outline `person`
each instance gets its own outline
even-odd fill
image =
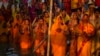
[[[36,9],[34,0],[32,0],[32,4],[33,5],[29,6],[29,12],[28,10],[31,22],[35,19],[36,15],[37,16],[35,11]]]
[[[52,51],[53,56],[66,56],[66,52],[67,46],[66,44],[67,38],[66,36],[68,32],[68,30],[67,25],[66,27],[64,20],[63,22],[62,14],[59,14],[56,18],[54,22],[51,27],[50,34],[51,38],[50,36],[51,41],[51,45]]]
[[[90,17],[86,14],[85,13],[79,25],[78,26],[78,31],[79,35],[78,33],[77,46],[77,56],[91,56],[91,47],[92,43],[91,40],[94,33],[94,28],[92,24],[90,23],[88,19]]]
[[[96,17],[95,22],[95,35],[92,42],[92,50],[91,51],[92,55],[98,55],[95,53],[98,53],[98,49],[100,48],[100,14],[99,9],[98,7],[95,11],[95,19]],[[94,53],[96,54],[93,54]]]
[[[19,41],[20,45],[19,43],[20,49],[22,54],[28,54],[29,52],[29,50],[31,46],[31,41],[30,30],[29,26],[30,24],[28,19],[25,19],[22,24],[21,26],[22,34],[21,33]]]
[[[65,23],[67,25],[70,20],[70,17],[68,13],[67,14],[65,9],[63,9],[61,13],[62,13],[62,16]]]
[[[81,20],[82,14],[82,10],[81,9],[83,8],[78,8],[77,11],[77,15],[79,20]]]
[[[92,23],[95,28],[95,18],[96,20],[94,12],[95,6],[94,4],[90,4],[89,7],[89,18],[91,25]]]
[[[46,10],[46,13],[45,11],[43,15],[45,16],[43,16],[44,22],[45,20],[48,25],[49,23],[49,14]]]
[[[15,41],[15,39],[18,35],[18,29],[19,31],[18,26],[19,28],[18,22],[17,15],[15,20],[14,18],[13,20],[11,29],[11,33],[14,41]]]
[[[37,56],[44,56],[45,54],[46,41],[45,41],[39,46],[39,44],[41,43],[41,41],[43,41],[46,35],[47,32],[47,25],[46,22],[41,17],[38,19],[37,23],[35,24],[34,33],[35,33],[35,39],[34,39],[34,49],[36,49],[35,51],[35,53]],[[39,48],[37,48],[39,46]],[[36,48],[37,48],[37,49]]]
[[[78,56],[76,55],[77,49],[76,51],[77,47],[77,41],[76,30],[77,32],[76,28],[78,24],[78,17],[76,12],[73,12],[71,16],[71,18],[68,25],[69,25],[69,28],[71,36],[71,40],[70,49],[69,53],[71,53],[68,55],[73,56]]]

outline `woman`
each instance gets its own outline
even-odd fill
[[[34,49],[36,49],[35,52],[37,56],[44,56],[45,53],[46,41],[43,42],[41,45],[39,46],[40,43],[41,43],[41,41],[43,41],[45,36],[46,36],[46,33],[47,33],[47,25],[46,25],[46,22],[43,19],[38,19],[37,23],[36,24],[34,31],[35,33]],[[39,48],[37,48],[39,46]],[[36,48],[37,48],[37,49]]]
[[[21,27],[22,25],[22,33],[20,37],[20,46],[22,54],[28,54],[29,50],[29,49],[31,46],[31,40],[30,36],[31,38],[30,33],[30,28],[29,27],[30,23],[29,25],[29,20],[25,19],[22,24]]]
[[[77,35],[76,30],[77,32],[76,28],[78,24],[78,17],[76,12],[73,12],[71,16],[71,18],[69,22],[69,26],[71,37],[70,52],[70,56],[77,56],[76,53],[77,49],[76,51],[77,47]]]
[[[67,31],[67,27],[64,22],[62,16],[62,14],[58,15],[60,16],[57,16],[55,20],[53,25],[52,25],[50,34],[51,38],[50,36],[51,40],[51,44],[52,52],[53,56],[66,56],[66,49],[67,45],[66,47],[67,43],[66,45],[67,39],[66,35]]]
[[[79,35],[77,41],[77,56],[91,56],[91,46],[92,44],[91,39],[93,35],[94,31],[94,29],[93,25],[89,22],[88,18],[90,17],[86,14],[85,14],[82,19],[82,20],[79,25],[78,27]]]

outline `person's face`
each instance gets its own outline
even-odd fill
[[[43,9],[46,9],[46,5],[44,3],[42,6]]]
[[[90,12],[93,12],[95,10],[93,9],[95,8],[91,7],[89,8]]]
[[[62,11],[62,15],[65,16],[66,15],[66,11]]]
[[[77,14],[75,13],[72,15],[73,19],[77,19]]]
[[[87,22],[88,20],[88,16],[86,15],[84,15],[82,19],[83,22]]]
[[[97,18],[98,16],[99,18],[99,14],[100,14],[97,10],[95,14]]]
[[[78,12],[76,13],[81,14],[81,11],[79,10],[76,11]]]
[[[42,18],[41,20],[40,18],[39,23],[42,24],[43,22]]]
[[[47,13],[45,13],[45,17],[49,17],[49,14]]]
[[[85,12],[85,8],[83,6],[82,8],[82,12]]]
[[[25,20],[25,24],[29,25],[29,21],[27,20]]]

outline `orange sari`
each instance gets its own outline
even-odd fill
[[[29,31],[28,27],[30,27],[28,25],[24,24],[23,23],[22,28],[23,33],[20,37],[20,46],[22,54],[27,54],[29,51],[30,46],[31,48],[31,36],[28,34],[30,34]]]
[[[77,46],[77,53],[78,51],[77,55],[80,56],[91,56],[91,45],[92,43],[90,39],[91,35],[93,35],[94,29],[94,28],[90,23],[86,23],[85,25],[85,23],[81,23],[79,26],[79,32],[81,33],[79,37],[78,35]],[[84,34],[84,32],[85,32],[85,33]]]
[[[40,21],[36,23],[36,26],[34,30],[35,32],[35,38],[34,45],[34,49],[37,48],[40,43],[44,38],[46,36],[47,26],[45,21],[42,21],[44,22],[40,25],[39,23]],[[41,44],[39,48],[35,50],[36,55],[39,56],[43,55],[44,56],[46,44],[46,42],[45,40],[42,44],[42,46]]]
[[[51,34],[50,32],[51,37],[49,38],[51,38],[51,42],[52,52],[53,56],[66,56],[66,49],[67,45],[66,47],[67,43],[66,45],[67,40],[65,32],[66,34],[67,30],[67,27],[64,23],[60,18],[59,15],[55,20],[55,21],[51,28]]]

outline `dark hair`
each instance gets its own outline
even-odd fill
[[[80,8],[77,8],[77,10],[82,11],[82,10],[81,6]]]

